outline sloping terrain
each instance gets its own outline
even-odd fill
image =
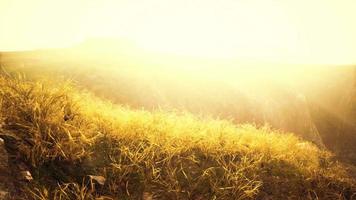
[[[103,101],[91,95],[77,90],[69,83],[56,84],[47,81],[37,82],[3,76],[0,79],[1,124],[1,136],[5,141],[7,152],[17,166],[19,174],[27,170],[33,178],[16,182],[17,189],[24,199],[166,199],[347,199],[355,199],[355,180],[347,174],[345,166],[333,160],[332,154],[290,133],[283,133],[267,127],[257,127],[247,124],[235,125],[228,121],[198,117],[190,114],[158,111],[133,110]]]
[[[43,51],[2,53],[2,65],[10,73],[22,73],[26,76],[35,79],[51,76],[60,80],[71,78],[81,87],[91,91],[96,95],[109,100],[115,103],[127,105],[133,108],[152,110],[159,108],[167,110],[183,110],[200,115],[207,115],[224,119],[231,119],[236,123],[254,123],[260,125],[268,124],[277,129],[296,133],[308,140],[323,146],[319,133],[313,122],[308,108],[308,104],[305,100],[305,94],[294,86],[276,83],[275,76],[268,73],[248,70],[249,66],[239,71],[235,71],[229,68],[231,64],[220,60],[204,61],[192,59],[186,62],[180,61],[188,58],[157,58],[149,54],[149,58],[142,56],[138,58],[126,53],[111,52],[105,54],[105,45],[100,50],[89,45],[88,49],[78,49],[78,48]],[[282,70],[278,74],[292,81],[298,78],[300,71],[290,74]],[[236,61],[231,61],[234,66],[245,65]],[[318,89],[311,84],[311,88]]]
[[[253,65],[236,61],[210,60],[157,56],[138,53],[127,45],[112,43],[107,41],[104,45],[99,46],[87,43],[69,49],[57,49],[38,51],[0,53],[0,64],[10,72],[16,74],[20,73],[34,80],[51,77],[60,82],[69,78],[73,80],[80,88],[87,90],[102,98],[137,109],[154,110],[158,109],[169,110],[184,110],[197,115],[209,116],[222,119],[232,119],[235,124],[252,123],[261,126],[268,124],[274,128],[286,132],[292,132],[306,140],[312,142],[337,154],[338,158],[356,165],[356,110],[356,88],[356,66],[296,66],[289,68],[283,65],[278,67],[270,64],[256,70]]]

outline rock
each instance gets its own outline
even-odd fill
[[[4,200],[8,199],[9,193],[5,191],[0,190],[0,200]]]
[[[30,172],[28,171],[21,171],[20,174],[20,178],[22,181],[26,181],[29,182],[33,180],[33,178]]]
[[[148,192],[144,192],[142,198],[144,200],[153,200],[153,195],[152,194]]]
[[[90,176],[87,176],[91,179],[90,180],[95,182],[103,186],[104,185],[106,180],[105,177],[101,176],[88,175]]]
[[[96,200],[113,200],[113,198],[108,196],[101,196],[95,199]]]
[[[8,199],[9,192],[11,189],[12,188],[10,178],[11,177],[10,174],[11,174],[8,166],[8,155],[4,145],[4,140],[0,139],[0,200],[4,200]]]
[[[11,136],[2,134],[2,131],[0,134],[0,200],[27,199],[22,196],[24,195],[23,191],[18,182],[25,182],[27,183],[33,179],[29,171],[25,168],[20,168],[21,162],[18,162],[16,154],[18,153],[16,151],[17,147],[16,138]]]

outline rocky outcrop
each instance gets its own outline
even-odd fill
[[[23,197],[23,186],[27,183],[32,181],[32,177],[31,173],[27,170],[23,170],[22,164],[14,159],[13,152],[9,149],[9,145],[8,141],[4,140],[3,135],[0,135],[0,200],[23,200],[28,198]]]
[[[12,189],[12,182],[10,179],[11,175],[10,169],[8,165],[8,155],[4,145],[4,141],[0,138],[0,200],[5,200],[10,199],[10,192]]]

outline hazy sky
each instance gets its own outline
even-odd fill
[[[350,0],[205,0],[57,0],[0,0],[0,50],[19,50],[67,46],[87,38],[107,36],[124,38],[134,41],[139,46],[151,51],[198,56],[217,57],[229,57],[297,63],[345,64],[356,63],[356,0]]]

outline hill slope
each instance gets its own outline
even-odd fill
[[[124,104],[134,108],[144,108],[148,110],[155,110],[156,108],[186,110],[191,113],[209,115],[226,119],[233,119],[235,123],[251,123],[259,125],[270,124],[273,128],[295,133],[305,139],[328,149],[338,155],[339,159],[356,164],[356,137],[355,116],[352,111],[356,104],[354,91],[356,66],[291,66],[287,64],[267,63],[260,64],[244,63],[237,60],[209,60],[180,57],[170,57],[149,55],[137,52],[114,41],[108,42],[93,41],[73,48],[23,52],[0,52],[0,65],[11,73],[23,73],[28,77],[35,79],[44,77],[55,77],[59,80],[71,78],[81,87],[89,90],[96,95],[119,104]]]
[[[34,180],[17,180],[15,184],[18,189],[17,194],[21,194],[26,199],[180,199],[346,199],[355,198],[356,189],[354,180],[347,175],[344,167],[333,161],[331,155],[312,144],[304,141],[291,134],[281,133],[266,127],[257,128],[248,124],[236,126],[227,121],[208,119],[184,113],[170,113],[161,111],[149,112],[142,110],[132,110],[105,102],[83,92],[77,91],[68,83],[58,85],[48,82],[33,82],[2,76],[0,80],[1,124],[1,137],[5,140],[13,175],[18,178],[18,173],[29,170]]]

